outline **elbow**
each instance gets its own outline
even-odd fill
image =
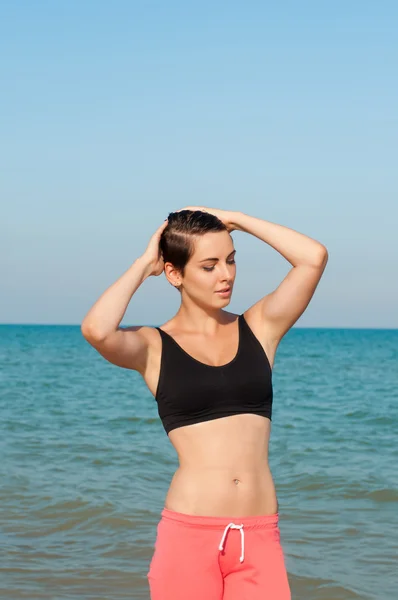
[[[83,321],[81,325],[81,332],[84,338],[88,341],[93,341],[100,342],[104,337],[105,336],[101,335],[99,331],[94,329],[94,327],[90,324],[84,321]]]
[[[80,328],[81,329],[81,333],[86,340],[90,335],[90,329],[88,325],[88,324],[83,321]]]
[[[313,265],[317,267],[324,268],[326,265],[328,261],[328,257],[329,257],[327,248],[324,245],[320,244],[320,246],[313,260]]]
[[[322,245],[319,255],[319,263],[321,267],[325,267],[328,261],[329,255],[326,246]]]

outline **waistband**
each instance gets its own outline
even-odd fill
[[[279,513],[254,516],[206,516],[186,514],[170,510],[164,507],[161,512],[162,520],[178,522],[188,526],[200,528],[210,528],[222,530],[231,522],[242,524],[246,529],[255,528],[274,528],[278,526],[279,517]]]

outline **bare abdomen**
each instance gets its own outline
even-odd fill
[[[185,467],[180,466],[174,475],[165,500],[165,507],[171,510],[187,514],[207,516],[229,516],[233,517],[272,514],[278,513],[278,505],[274,483],[269,467],[264,466],[259,469],[248,471],[239,469],[233,470]]]

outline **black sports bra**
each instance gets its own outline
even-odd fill
[[[271,419],[273,394],[272,379],[272,369],[262,346],[241,314],[238,318],[239,342],[237,354],[229,363],[219,366],[207,365],[190,356],[170,335],[158,327],[162,340],[162,349],[159,379],[155,397],[158,405],[158,412],[167,435],[173,429],[183,426],[233,415],[245,413],[254,413]]]

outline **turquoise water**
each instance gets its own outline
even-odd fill
[[[110,365],[81,337],[79,326],[0,326],[0,597],[11,599],[149,599],[146,578],[163,501],[178,459],[161,425],[154,400],[138,374]],[[398,330],[352,330],[292,329],[279,345],[274,370],[274,408],[270,452],[270,461],[279,499],[282,541],[294,600],[392,600],[397,597],[398,517]]]

